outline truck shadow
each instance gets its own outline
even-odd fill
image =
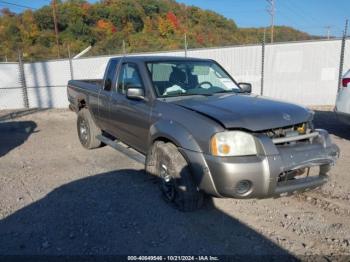
[[[126,169],[104,173],[84,178],[61,186],[51,192],[41,199],[19,210],[0,221],[0,254],[36,255],[136,255],[170,255],[217,255],[221,254],[230,255],[235,255],[237,259],[246,260],[248,256],[266,255],[285,260],[297,260],[290,253],[239,221],[215,207],[211,201],[204,209],[195,212],[184,213],[175,209],[161,199],[156,179],[139,170]],[[267,257],[253,258],[265,261]]]
[[[326,129],[329,133],[344,139],[350,140],[350,134],[349,130],[350,126],[343,123],[338,120],[336,114],[332,111],[322,111],[316,110],[315,112],[314,121],[315,127],[318,128]]]
[[[35,132],[35,128],[38,127],[36,123],[32,121],[11,121],[9,122],[0,122],[0,157],[4,156],[13,149],[19,146],[24,143],[33,132]]]

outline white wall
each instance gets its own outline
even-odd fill
[[[341,40],[330,40],[328,41],[313,41],[266,45],[265,54],[265,72],[264,95],[271,97],[305,105],[334,105],[338,81]],[[69,106],[66,96],[66,83],[71,77],[69,60],[59,60],[46,62],[24,63],[24,69],[30,107],[55,107],[60,108]],[[239,82],[249,82],[253,84],[253,93],[260,94],[261,88],[261,53],[262,49],[260,45],[253,45],[249,46],[242,46],[188,50],[188,57],[210,58],[216,60]],[[0,109],[23,108],[22,93],[20,86],[18,64],[2,63],[0,67]],[[91,79],[102,78],[108,59],[113,56],[100,56],[102,57],[82,58],[72,61],[74,79]],[[350,40],[347,40],[344,64],[344,72],[350,68]],[[184,51],[163,52],[138,54],[132,55],[153,55],[184,56]]]
[[[24,106],[23,102],[21,85],[20,81],[19,72],[19,67],[17,63],[4,63],[0,65],[0,109],[10,109],[23,108]]]

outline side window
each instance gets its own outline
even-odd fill
[[[138,69],[136,65],[131,63],[126,63],[122,65],[118,79],[118,84],[117,89],[119,93],[125,94],[127,88],[131,86],[136,87],[143,87],[140,75]]]
[[[115,59],[110,62],[106,76],[106,78],[104,84],[104,90],[109,91],[110,91],[112,87],[112,83],[114,75],[115,75],[116,69],[118,62],[118,60],[115,60]]]

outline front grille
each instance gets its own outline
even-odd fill
[[[273,140],[275,144],[284,144],[297,143],[304,142],[310,140],[311,134],[313,134],[313,128],[311,124],[306,122],[305,122],[303,123],[302,123],[290,126],[272,129],[266,130],[262,132],[262,133],[266,135]],[[298,138],[298,137],[302,139],[296,139],[296,141],[289,141],[288,140],[295,140],[293,139],[288,139],[286,138],[294,138],[292,137]],[[288,142],[283,141],[287,140]],[[305,139],[302,138],[305,137]]]

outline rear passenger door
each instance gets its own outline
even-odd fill
[[[135,63],[125,61],[121,66],[119,72],[116,87],[111,99],[110,112],[114,127],[117,132],[116,136],[124,142],[140,151],[145,153],[147,150],[148,139],[150,123],[151,103],[149,98],[149,94],[146,89],[140,73],[139,66]],[[126,91],[129,86],[139,86],[145,89],[145,100],[133,100],[126,97]]]
[[[98,98],[98,106],[99,124],[102,129],[108,132],[111,128],[110,117],[110,102],[113,84],[116,77],[117,68],[119,61],[119,59],[111,59],[107,66],[104,78],[103,86],[101,87]]]

